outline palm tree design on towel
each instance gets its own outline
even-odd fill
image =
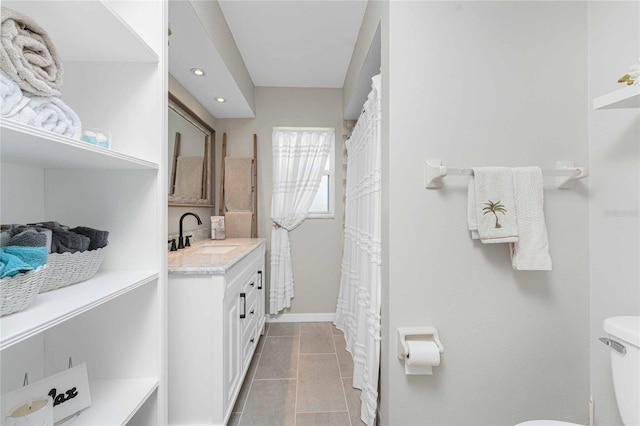
[[[484,215],[491,213],[493,213],[496,219],[495,228],[500,228],[502,227],[499,222],[499,218],[496,212],[500,212],[505,216],[507,211],[500,201],[494,203],[490,199],[485,205],[484,209],[483,207]]]

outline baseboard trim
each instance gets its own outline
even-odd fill
[[[281,313],[283,314],[271,315],[267,315],[266,322],[270,323],[291,322],[333,322],[335,318],[335,313]]]

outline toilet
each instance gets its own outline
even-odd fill
[[[603,324],[604,331],[608,333],[608,337],[599,339],[610,348],[610,353],[613,383],[618,409],[624,426],[640,425],[640,374],[640,316],[619,316],[606,319]],[[516,426],[583,426],[573,423],[550,420],[534,420],[517,424]]]

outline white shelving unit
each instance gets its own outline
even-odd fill
[[[124,425],[128,423],[154,425],[167,423],[166,379],[166,234],[167,199],[165,185],[166,159],[167,63],[167,2],[123,2],[103,0],[72,1],[56,0],[3,0],[2,5],[19,11],[31,17],[48,32],[60,55],[65,71],[61,98],[78,113],[85,127],[99,127],[112,133],[112,149],[108,150],[4,119],[0,120],[1,199],[0,216],[1,223],[25,223],[50,220],[73,226],[83,225],[110,231],[108,251],[99,272],[90,280],[38,295],[34,303],[23,311],[0,318],[0,396],[21,387],[25,371],[33,382],[63,370],[71,356],[75,365],[86,361],[93,404],[74,421],[79,425]]]
[[[631,86],[627,86],[621,89],[617,90],[596,98],[593,101],[593,109],[597,110],[604,109],[640,108],[640,86],[636,85]]]

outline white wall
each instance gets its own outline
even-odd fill
[[[44,169],[21,165],[7,163],[3,163],[0,167],[0,192],[5,200],[13,200],[13,202],[6,202],[0,203],[0,223],[5,224],[20,224],[31,223],[46,220],[45,215],[45,208],[44,179],[45,173]]]
[[[377,0],[369,0],[365,11],[349,66],[346,73],[343,88],[343,112],[346,119],[357,119],[361,108],[367,98],[371,85],[370,78],[380,72],[381,64],[381,56],[380,35],[379,31],[382,18],[388,9],[388,3]]]
[[[596,423],[600,425],[621,425],[612,384],[609,349],[597,340],[605,334],[602,329],[603,319],[619,315],[640,315],[640,273],[639,269],[640,247],[639,187],[640,175],[640,114],[638,109],[591,111],[589,115],[589,147],[591,175],[590,206],[591,306],[591,391],[595,401]],[[640,2],[589,2],[589,98],[597,97],[622,87],[616,82],[640,55]]]
[[[191,217],[185,218],[183,225],[184,231],[188,231],[196,237],[191,241],[196,241],[207,235],[210,237],[210,216],[214,215],[215,209],[204,207],[168,207],[168,233],[172,236],[178,234],[179,230],[179,220],[182,214],[186,212],[194,212],[200,217],[203,223],[202,225],[197,225],[195,218]],[[197,99],[180,84],[173,76],[169,75],[168,83],[169,87],[169,92],[176,97],[206,123],[216,130],[216,120]],[[219,159],[220,142],[217,134],[214,148],[216,157],[214,175],[219,174]],[[214,203],[217,203],[217,198],[214,197]],[[216,185],[213,186],[215,191]]]
[[[383,335],[382,397],[382,423],[397,425],[512,425],[525,420],[551,418],[587,424],[589,388],[589,340],[588,191],[584,181],[574,190],[557,190],[552,179],[545,178],[545,209],[554,269],[550,272],[513,272],[506,245],[485,246],[470,239],[466,226],[466,178],[448,177],[442,190],[425,190],[423,178],[423,161],[436,156],[452,167],[493,165],[554,167],[557,159],[574,159],[578,165],[588,163],[587,106],[587,5],[581,2],[442,2],[390,2],[388,29],[388,142],[383,156],[385,163],[383,188],[387,190],[388,235],[384,239],[383,254],[389,255],[384,278]],[[436,325],[446,350],[433,376],[406,376],[396,353],[396,330],[399,326]],[[383,53],[386,48],[383,24]]]
[[[313,89],[257,87],[255,93],[256,119],[217,119],[217,137],[220,142],[224,131],[228,133],[227,157],[251,157],[253,153],[253,133],[258,135],[258,237],[267,238],[267,278],[270,272],[269,264],[271,221],[270,217],[272,170],[272,128],[280,126],[299,127],[332,127],[336,129],[336,165],[342,164],[341,132],[342,128],[342,89]],[[342,253],[342,218],[343,214],[342,169],[336,167],[336,219],[308,219],[289,234],[292,248],[292,258],[295,281],[295,296],[289,313],[335,313],[339,282]],[[220,166],[220,157],[215,167]]]

